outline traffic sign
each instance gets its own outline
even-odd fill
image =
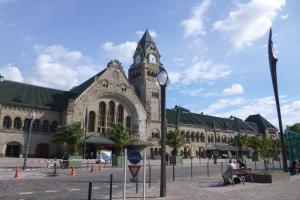
[[[128,153],[128,160],[133,164],[137,164],[141,161],[142,157],[140,153],[141,152],[136,151],[132,151]]]
[[[128,167],[134,179],[136,176],[137,176],[139,171],[141,167],[141,165],[128,165]]]

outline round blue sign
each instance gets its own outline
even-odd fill
[[[137,164],[141,161],[142,157],[140,153],[141,152],[135,151],[130,151],[128,154],[128,160],[133,164]]]

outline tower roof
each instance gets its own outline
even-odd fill
[[[147,47],[152,43],[154,43],[155,44],[148,30],[146,28],[146,30],[139,42],[139,43],[144,50],[146,50]]]

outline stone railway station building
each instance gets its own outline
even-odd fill
[[[156,158],[160,157],[160,104],[161,93],[160,88],[156,81],[156,76],[161,66],[160,55],[157,48],[148,31],[146,31],[139,42],[133,57],[134,62],[129,69],[127,78],[120,62],[116,60],[110,61],[105,69],[81,84],[67,91],[33,85],[6,80],[0,80],[0,156],[13,157],[18,157],[24,154],[25,143],[31,121],[28,117],[28,113],[32,111],[36,114],[33,122],[31,139],[29,146],[29,155],[35,157],[51,157],[62,153],[62,146],[51,142],[51,137],[56,131],[59,125],[74,122],[81,122],[83,128],[87,129],[87,135],[91,136],[87,141],[87,149],[90,153],[100,149],[113,149],[113,143],[104,137],[103,133],[115,123],[120,123],[129,128],[133,131],[138,141],[135,145],[139,148],[143,147],[147,144],[151,144],[148,148],[148,158]],[[217,151],[220,155],[230,153],[234,154],[236,149],[228,144],[233,141],[235,132],[251,136],[257,134],[276,134],[277,129],[259,114],[251,115],[244,121],[237,118],[223,118],[201,114],[193,113],[182,107],[177,106],[172,109],[167,109],[167,130],[178,130],[191,142],[180,149],[180,153],[185,156],[207,156]],[[85,122],[86,116],[88,122],[86,127]]]

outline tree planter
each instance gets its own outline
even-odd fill
[[[288,173],[282,172],[278,172],[267,171],[263,172],[252,172],[251,174],[255,183],[273,183],[275,181],[288,181],[290,176],[289,175]],[[246,181],[251,182],[250,178],[247,177]]]
[[[182,156],[176,156],[175,159],[175,165],[183,165],[183,161]],[[171,157],[170,162],[171,166],[173,164],[174,158],[175,157]]]
[[[112,158],[112,166],[115,167],[123,167],[124,165],[124,156],[115,156],[113,157]]]

